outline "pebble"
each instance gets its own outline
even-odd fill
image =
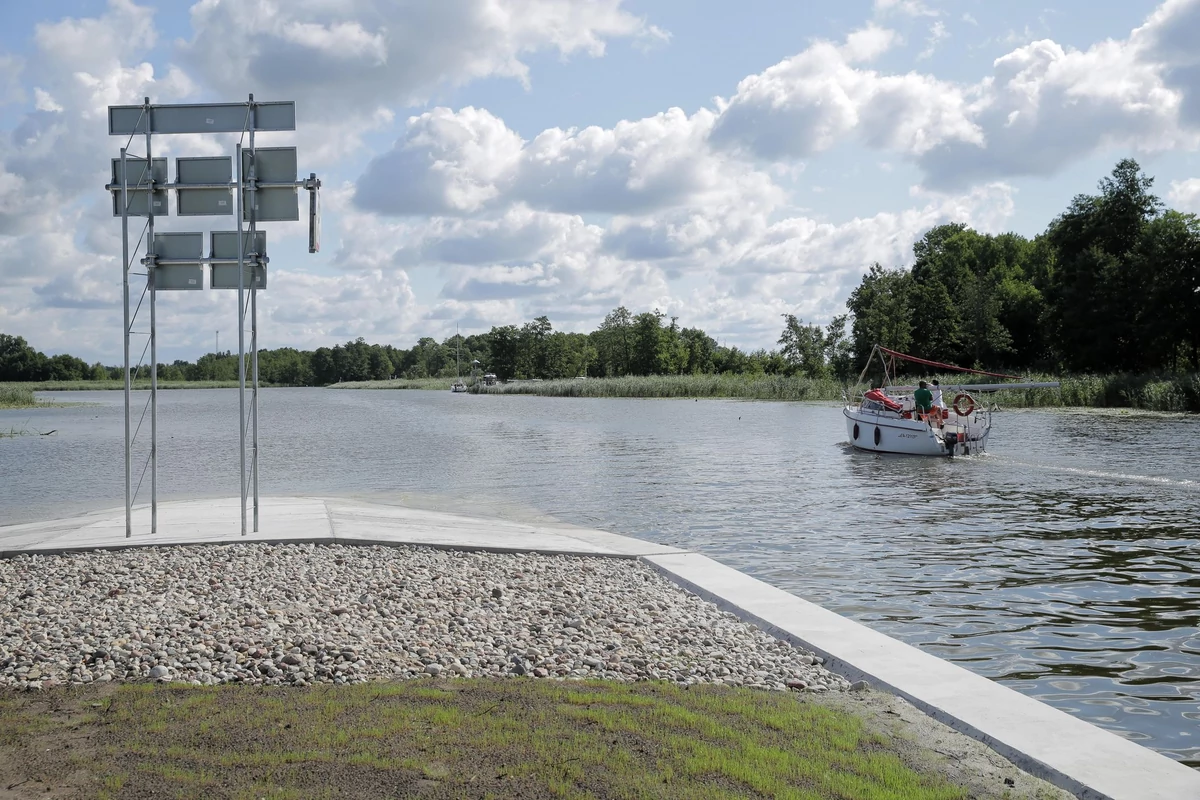
[[[786,691],[848,691],[850,682],[822,666],[823,660],[773,637],[679,587],[645,565],[632,560],[532,554],[511,555],[400,547],[256,543],[135,549],[45,556],[23,555],[0,562],[0,687],[33,689],[55,684],[165,679],[198,685],[229,683],[305,685],[422,678],[527,676],[537,679],[603,679],[624,682],[659,680],[680,684],[713,683]]]

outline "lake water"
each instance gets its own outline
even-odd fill
[[[266,389],[261,400],[261,494],[340,494],[527,520],[551,518],[692,549],[1194,766],[1200,766],[1200,464],[1193,447],[1200,441],[1200,418],[1108,412],[1010,410],[996,414],[989,454],[956,460],[873,456],[848,449],[840,407],[821,404],[456,395],[447,392]],[[0,439],[0,524],[55,517],[123,504],[122,438],[123,400],[120,391],[55,395],[90,406],[0,412],[0,432],[25,428],[34,435]],[[160,392],[159,498],[163,500],[237,495],[237,390],[182,390]],[[137,393],[135,423],[147,393]],[[149,501],[148,477],[138,502]],[[135,482],[145,456],[135,458]]]

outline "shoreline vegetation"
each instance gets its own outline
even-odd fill
[[[488,386],[468,380],[469,392],[476,394],[588,398],[724,398],[753,400],[843,402],[845,386],[833,380],[799,376],[687,375],[683,376],[632,376],[605,378],[511,381]],[[1058,376],[1035,374],[1024,377],[1031,382],[1060,381],[1060,389],[1001,390],[985,395],[989,403],[1005,408],[1122,408],[1171,413],[1200,413],[1200,373],[1176,375],[1110,375]],[[393,380],[334,383],[332,389],[396,389],[449,391],[451,379]],[[971,383],[953,374],[936,376],[944,385],[966,385]]]
[[[541,380],[517,380],[489,385],[467,379],[470,393],[478,394],[584,398],[715,398],[776,401],[843,402],[845,386],[835,380],[802,376],[722,374],[718,375],[673,375]],[[1060,381],[1060,389],[1002,390],[985,395],[989,403],[1004,408],[1122,408],[1169,413],[1200,413],[1200,373],[1166,375],[1133,375],[1125,374],[1062,376],[1034,374],[1023,377],[1032,382]],[[34,391],[123,390],[122,381],[45,381],[29,383],[0,383],[0,409],[31,408],[53,405],[36,399]],[[396,379],[337,383],[325,388],[353,390],[359,389],[449,391],[453,378]],[[159,389],[238,388],[238,381],[159,381]],[[980,379],[964,380],[956,374],[933,375],[945,385],[965,385]],[[132,387],[139,391],[149,390],[149,381],[139,380]],[[261,383],[260,387],[281,386]]]
[[[41,405],[34,396],[34,389],[23,386],[0,385],[0,409],[11,408],[26,408]]]
[[[30,392],[47,391],[85,391],[124,390],[124,381],[117,379],[112,380],[70,380],[58,381],[52,380],[25,382],[0,382],[0,392],[12,390],[26,390]],[[238,380],[194,381],[184,380],[158,380],[158,388],[163,390],[184,389],[235,388],[239,386]],[[151,383],[149,378],[139,378],[130,385],[132,389],[140,391],[149,390]],[[259,380],[260,388],[276,385]],[[247,386],[251,386],[251,381],[248,377]]]

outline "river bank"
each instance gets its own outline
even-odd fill
[[[468,381],[469,391],[476,394],[507,394],[586,398],[714,398],[777,401],[843,402],[847,388],[835,380],[800,377],[796,375],[701,375],[515,380],[490,385]],[[1057,376],[1039,373],[1022,377],[1029,382],[1060,381],[1060,389],[1003,390],[987,394],[988,401],[1004,408],[1124,408],[1171,413],[1200,413],[1200,372],[1171,375],[1101,375]],[[0,384],[0,408],[35,407],[39,405],[32,392],[118,390],[125,388],[121,381],[49,381]],[[387,380],[342,382],[324,388],[355,390],[360,389],[449,391],[454,378],[396,378]],[[238,388],[238,381],[159,381],[159,389]],[[944,384],[964,384],[961,374],[928,375]],[[134,390],[145,391],[151,387],[144,378],[133,385]],[[260,382],[262,389],[272,385]]]
[[[553,397],[606,398],[718,398],[757,400],[841,402],[847,387],[833,380],[805,378],[800,376],[746,375],[689,375],[685,376],[629,376],[614,378],[582,378],[547,380],[517,380],[489,385],[476,382],[469,385],[469,391],[477,394],[511,394]],[[988,394],[989,401],[1005,408],[1038,408],[1061,407],[1096,408],[1126,408],[1173,413],[1200,413],[1200,374],[1158,375],[1057,376],[1037,374],[1023,377],[1030,382],[1060,381],[1060,389],[1005,390]],[[407,389],[450,390],[450,379],[394,379],[385,381],[346,382],[327,387],[338,389]],[[962,375],[947,374],[936,376],[943,384],[962,383]]]

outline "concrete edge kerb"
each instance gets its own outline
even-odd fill
[[[951,728],[984,744],[1026,772],[1073,793],[1083,800],[1113,800],[1112,796],[1099,792],[1015,747],[998,740],[970,724],[938,707],[907,692],[901,687],[882,680],[873,674],[786,629],[780,627],[729,600],[721,595],[679,575],[663,565],[655,563],[653,556],[639,558],[664,577],[739,618],[755,625],[776,638],[810,651],[824,659],[826,667],[852,681],[862,680],[875,687],[902,698],[927,715]]]

